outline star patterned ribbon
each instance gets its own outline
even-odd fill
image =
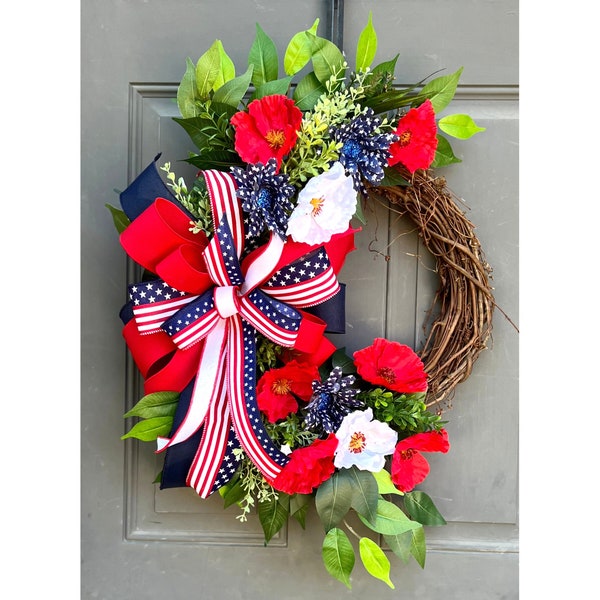
[[[130,308],[133,318],[125,324],[124,335],[141,372],[146,376],[145,392],[169,389],[182,390],[193,379],[190,398],[185,414],[168,439],[158,438],[158,453],[201,435],[185,481],[202,497],[207,497],[227,482],[235,471],[235,448],[241,447],[267,480],[274,480],[289,458],[274,446],[263,425],[256,399],[256,338],[258,332],[278,345],[326,357],[334,348],[323,335],[326,323],[302,309],[328,301],[340,291],[337,275],[347,252],[353,249],[353,232],[339,240],[331,262],[325,246],[314,247],[283,240],[272,234],[268,243],[244,255],[245,235],[243,217],[232,177],[222,171],[203,171],[211,201],[215,233],[209,242],[204,234],[189,233],[189,217],[171,201],[160,198],[139,214],[121,236],[121,243],[132,258],[160,278],[130,286]]]

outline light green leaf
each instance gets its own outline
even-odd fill
[[[283,95],[287,95],[292,81],[292,75],[287,77],[267,82],[257,87],[251,96],[250,100],[258,99],[266,96],[279,94]]]
[[[196,102],[197,98],[196,77],[196,68],[192,60],[188,57],[186,60],[186,70],[178,87],[177,94],[177,102],[179,110],[183,118],[193,117],[197,115],[197,111]]]
[[[394,58],[388,61],[383,62],[379,64],[372,69],[373,74],[377,74],[381,73],[383,74],[388,73],[393,76],[395,72],[395,68],[397,61],[399,57],[398,53]]]
[[[437,136],[438,143],[434,160],[431,165],[431,168],[437,168],[449,165],[455,163],[459,163],[463,161],[455,156],[449,141],[444,136],[438,135]]]
[[[406,509],[412,518],[422,524],[428,526],[438,526],[445,525],[446,521],[439,511],[430,497],[425,492],[419,491],[414,491],[406,494],[404,500]]]
[[[373,473],[378,486],[379,494],[383,495],[386,494],[396,494],[402,496],[405,494],[397,488],[392,481],[390,473],[387,470],[383,469],[377,472]]]
[[[338,528],[334,528],[327,533],[324,539],[322,549],[322,554],[323,562],[329,574],[343,583],[351,590],[350,578],[355,562],[355,555],[354,550],[346,534]]]
[[[399,557],[404,563],[408,563],[410,559],[413,540],[413,534],[416,529],[399,534],[387,534],[383,535],[384,540],[388,545],[395,555]]]
[[[106,203],[105,206],[112,214],[113,222],[119,234],[123,232],[129,225],[131,223],[129,219],[126,215],[122,210],[112,206]]]
[[[479,132],[485,131],[487,129],[476,125],[476,124],[470,116],[465,114],[455,114],[445,116],[438,121],[438,125],[441,130],[447,134],[459,139],[467,139]]]
[[[342,73],[342,67],[345,63],[345,59],[339,48],[329,40],[308,33],[306,34],[312,41],[312,61],[316,78],[325,85],[332,75]]]
[[[166,392],[158,392],[149,394],[140,399],[133,408],[124,415],[124,418],[138,416],[136,417],[147,418],[163,416],[174,416],[179,398],[179,392]]]
[[[340,475],[341,471],[335,473],[327,480],[318,487],[315,497],[315,506],[324,528],[326,532],[337,526],[342,520],[351,508],[353,493],[352,480],[348,476]]]
[[[306,526],[306,516],[308,511],[311,494],[294,494],[290,499],[290,504],[289,511],[291,516],[300,524],[304,530]]]
[[[433,80],[424,86],[421,91],[420,96],[425,96],[430,99],[435,113],[437,114],[447,106],[454,97],[458,83],[463,70],[463,66],[453,74],[445,76],[441,76]]]
[[[318,17],[310,29],[306,31],[300,32],[294,35],[287,46],[284,56],[284,70],[287,75],[293,75],[300,71],[310,60],[313,52],[312,41],[306,34],[309,33],[316,34],[319,21]]]
[[[385,582],[391,589],[396,589],[390,578],[390,562],[381,548],[372,540],[363,536],[359,542],[359,552],[363,564],[370,575]]]
[[[211,91],[215,82],[221,73],[221,53],[219,49],[220,40],[215,40],[209,49],[201,56],[196,64],[196,88],[199,98],[203,100],[208,99]]]
[[[423,568],[425,567],[426,553],[426,546],[424,529],[421,525],[420,527],[416,529],[411,531],[412,536],[411,545],[411,553],[415,559],[418,564]]]
[[[277,532],[279,532],[287,520],[288,515],[288,511],[281,505],[277,499],[263,501],[258,503],[258,515],[265,537],[265,542],[268,543]]]
[[[377,533],[386,534],[399,534],[404,532],[422,527],[420,523],[413,521],[406,516],[399,507],[392,503],[382,499],[378,501],[376,518],[374,523],[369,522],[366,518],[359,514],[360,520],[368,527]]]
[[[213,102],[227,105],[232,107],[237,108],[248,90],[252,76],[252,65],[250,65],[245,73],[229,81],[213,93]]]
[[[299,109],[303,111],[312,110],[322,94],[326,92],[325,86],[317,78],[314,72],[311,71],[299,81],[294,91],[293,98]]]
[[[364,71],[371,65],[377,50],[377,35],[372,23],[372,10],[369,13],[368,23],[362,31],[359,37],[356,52],[356,71]]]
[[[269,36],[268,37],[257,22],[255,38],[249,52],[248,64],[253,66],[253,84],[257,88],[266,83],[278,79],[278,56],[276,46]]]
[[[351,506],[358,514],[364,516],[371,524],[375,523],[377,516],[377,509],[379,497],[377,482],[371,472],[360,470],[354,466],[349,469],[341,469],[339,473],[349,478],[353,489],[353,493],[351,502]]]
[[[220,54],[220,70],[213,84],[213,90],[217,91],[222,85],[235,78],[235,66],[232,60],[225,51],[221,41],[217,39],[216,43]]]
[[[155,417],[149,419],[143,420],[134,425],[129,432],[122,436],[121,439],[134,438],[147,442],[154,441],[159,437],[164,437],[168,436],[172,428],[173,422],[173,417]]]

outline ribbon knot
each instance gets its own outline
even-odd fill
[[[239,301],[239,286],[220,286],[214,288],[214,299],[215,307],[221,318],[225,319],[239,313],[240,308]]]

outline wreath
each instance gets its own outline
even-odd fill
[[[319,20],[291,38],[283,56],[284,77],[280,77],[278,48],[257,23],[245,73],[239,74],[219,39],[195,62],[189,58],[177,92],[178,119],[196,148],[184,160],[198,169],[190,186],[158,155],[120,195],[121,209],[109,206],[125,252],[141,268],[139,281],[128,286],[128,299],[120,313],[125,341],[144,381],[144,394],[124,417],[134,422],[123,437],[154,443],[164,458],[159,487],[191,487],[202,499],[219,493],[226,508],[236,506],[240,522],[258,515],[267,544],[291,517],[303,527],[312,501],[324,527],[322,554],[325,570],[350,588],[357,552],[367,573],[393,587],[386,548],[406,562],[412,558],[424,567],[426,550],[424,527],[446,523],[431,498],[418,488],[430,471],[425,454],[450,450],[444,417],[457,384],[466,379],[491,333],[494,302],[489,280],[491,273],[471,224],[436,168],[458,163],[448,138],[466,139],[483,130],[467,114],[438,115],[453,99],[463,68],[449,75],[431,75],[411,86],[394,86],[397,56],[373,66],[378,39],[370,16],[358,39],[353,70],[338,46],[317,34]],[[418,351],[396,340],[379,338],[350,355],[330,342],[327,333],[343,333],[345,287],[338,277],[365,220],[366,206],[378,201],[412,219],[426,248],[435,256],[440,284],[430,315],[425,345]],[[347,522],[353,512],[367,533]]]

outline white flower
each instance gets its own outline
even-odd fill
[[[393,454],[399,435],[385,423],[373,419],[373,409],[369,408],[364,411],[355,411],[345,416],[338,430],[335,434],[339,442],[335,455],[334,464],[336,468],[349,468],[354,465],[363,470],[378,472],[385,466],[385,456]]]
[[[306,243],[311,245],[328,242],[333,234],[345,232],[356,209],[357,196],[352,178],[345,175],[345,170],[341,162],[335,162],[329,170],[309,180],[305,187],[300,191],[297,204],[288,221],[287,235],[291,236],[294,241]]]

